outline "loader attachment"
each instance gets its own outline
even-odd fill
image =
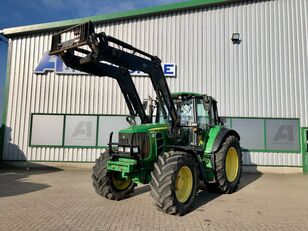
[[[49,53],[51,55],[57,55],[63,53],[67,50],[81,47],[81,46],[89,44],[90,35],[95,33],[94,28],[92,23],[88,22],[87,23],[81,24],[62,31],[52,36],[52,44],[51,49]],[[71,33],[73,34],[73,38],[65,41],[64,36]]]
[[[159,105],[164,105],[161,109],[163,116],[167,120],[169,114],[171,121],[171,125],[169,130],[170,136],[176,136],[180,121],[177,115],[171,94],[161,66],[161,61],[159,58],[139,49],[116,38],[107,35],[103,32],[95,33],[94,27],[91,21],[77,26],[72,27],[54,35],[52,39],[52,46],[49,55],[56,55],[60,56],[66,65],[74,69],[100,76],[108,76],[116,79],[121,82],[124,76],[117,74],[118,76],[106,74],[106,64],[110,66],[109,70],[111,71],[112,67],[116,67],[118,71],[117,73],[133,71],[141,71],[148,74],[151,80]],[[129,101],[137,101],[131,105],[136,105],[135,112],[133,116],[137,115],[141,117],[142,123],[149,123],[153,119],[146,115],[144,110],[138,93],[131,78],[127,78],[134,90],[129,95]],[[122,89],[123,95],[127,94]],[[72,34],[73,38],[69,38]]]

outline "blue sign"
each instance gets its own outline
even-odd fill
[[[66,66],[62,60],[57,56],[53,55],[51,56],[46,52],[36,67],[34,71],[35,74],[44,74],[49,71],[54,72],[57,74],[88,74],[71,68]],[[165,76],[168,77],[175,77],[176,75],[176,65],[173,63],[163,63],[162,66],[163,71]],[[146,76],[149,75],[145,73],[140,71],[130,71],[131,76]]]
[[[88,74],[77,70],[75,70],[66,66],[62,60],[58,56],[52,55],[50,56],[47,51],[43,56],[39,63],[36,67],[34,71],[35,74],[44,74],[48,71],[54,72],[58,74]]]

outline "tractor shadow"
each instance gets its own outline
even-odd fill
[[[201,207],[210,202],[223,195],[224,194],[219,193],[211,192],[207,190],[199,190],[197,193],[195,200],[194,205],[191,211],[191,212],[195,210],[200,211],[204,211],[204,209],[199,207]],[[259,179],[263,175],[259,172],[255,172],[257,173],[242,173],[241,180],[238,189],[233,193],[235,193],[242,190],[249,185]]]
[[[237,190],[233,193],[235,193],[242,190],[246,187],[248,186],[262,177],[262,173],[257,170],[257,166],[252,160],[251,155],[249,151],[246,150],[242,152],[243,156],[242,155],[243,160],[242,173],[240,180],[240,183]],[[197,210],[198,211],[204,211],[204,209],[199,207],[201,207],[206,204],[224,194],[219,193],[211,192],[207,190],[203,191],[204,190],[199,190],[199,192],[197,193],[194,205],[191,211]]]
[[[207,190],[203,191],[204,190],[199,190],[197,193],[193,209],[191,210],[195,210],[207,203],[217,198],[223,194],[211,192]],[[260,172],[256,172],[252,173],[243,173],[241,179],[241,181],[238,188],[235,193],[241,190],[246,187],[250,184],[259,179],[262,175]],[[146,193],[150,192],[151,189],[149,184],[145,185],[142,185],[135,188],[134,193],[131,194],[131,197],[133,197]]]
[[[235,193],[242,190],[246,187],[248,186],[262,177],[262,173],[257,170],[257,165],[255,165],[251,159],[250,153],[246,151],[243,157],[244,157],[244,163],[246,163],[246,165],[244,164],[239,186]],[[211,192],[207,190],[199,190],[197,193],[194,203],[193,207],[191,210],[191,212],[195,210],[199,211],[203,211],[203,208],[199,208],[206,204],[214,200],[223,194],[219,193]],[[151,189],[150,190],[150,185],[143,185],[136,187],[134,193],[131,195],[132,197],[149,192]]]

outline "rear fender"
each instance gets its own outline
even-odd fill
[[[208,140],[205,151],[207,153],[215,153],[219,149],[226,137],[232,135],[236,137],[240,140],[240,136],[239,135],[236,131],[225,127],[221,127],[218,132],[217,128],[212,128],[216,130],[210,132],[209,142]]]

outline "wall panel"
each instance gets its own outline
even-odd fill
[[[306,0],[274,0],[270,1],[256,1],[208,8],[204,8],[103,24],[96,26],[98,30],[117,37],[141,49],[159,56],[163,61],[177,64],[177,77],[167,79],[172,91],[196,91],[214,96],[219,102],[218,107],[221,115],[249,117],[265,117],[300,118],[301,127],[308,127],[307,81],[308,65],[308,4]],[[11,58],[10,83],[4,152],[3,157],[7,160],[82,161],[93,161],[101,150],[83,149],[34,148],[28,146],[29,134],[30,113],[115,114],[127,114],[128,112],[116,82],[112,79],[95,77],[89,78],[83,75],[76,76],[51,73],[45,74],[33,74],[33,70],[50,46],[52,32],[46,33],[16,37],[9,43],[12,48]],[[279,153],[256,153],[251,156],[254,163],[268,165],[301,165],[301,158]],[[154,94],[148,77],[136,77],[134,80],[142,99]],[[232,32],[240,32],[242,41],[238,46],[231,43]],[[245,159],[245,164],[250,162]]]

